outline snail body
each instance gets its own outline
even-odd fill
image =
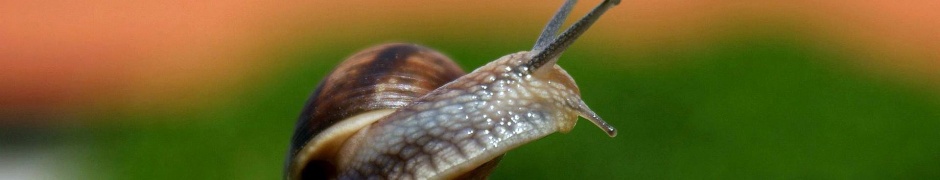
[[[554,35],[575,2],[568,0],[556,14],[543,32],[532,51],[524,51],[507,55],[466,74],[446,56],[424,47],[408,44],[386,44],[357,53],[343,62],[324,79],[308,101],[297,124],[286,164],[285,179],[422,179],[485,178],[492,170],[505,152],[555,132],[569,132],[574,126],[579,116],[586,118],[613,138],[617,131],[604,121],[581,100],[580,92],[573,79],[555,62],[560,54],[606,10],[620,2],[607,0],[559,36]]]

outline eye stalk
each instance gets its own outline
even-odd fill
[[[574,6],[577,2],[577,0],[567,0],[559,10],[555,14],[550,20],[541,33],[535,44],[534,48],[529,52],[539,52],[543,50],[551,44],[555,39],[560,28],[564,21],[570,13]]]
[[[576,2],[576,0],[567,0],[563,6],[558,10],[543,30],[533,48],[529,53],[530,59],[526,64],[529,69],[534,71],[545,67],[549,67],[556,62],[559,56],[581,35],[595,22],[599,19],[602,14],[612,7],[620,3],[620,0],[605,0],[586,15],[579,20],[562,33],[556,37],[554,35],[562,24]],[[545,66],[547,64],[550,66]]]

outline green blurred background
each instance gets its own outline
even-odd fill
[[[888,179],[940,179],[940,80],[940,23],[937,2],[849,1],[789,1],[743,2],[713,1],[625,1],[613,9],[563,55],[559,63],[576,79],[585,101],[602,117],[620,130],[617,137],[609,138],[584,120],[570,133],[553,135],[509,152],[491,178],[496,179]],[[6,3],[8,30],[0,32],[13,46],[3,51],[0,119],[0,178],[30,179],[280,179],[292,129],[303,103],[322,77],[340,61],[359,50],[384,42],[411,42],[430,47],[450,56],[468,71],[498,57],[531,48],[541,28],[562,1],[489,1],[468,3],[407,1],[282,2],[228,1],[204,2],[167,1],[144,3],[104,2],[70,4]],[[571,20],[587,12],[598,1],[582,1]]]

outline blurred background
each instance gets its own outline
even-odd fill
[[[449,2],[403,0],[397,1],[181,1],[91,1],[0,1],[0,179],[279,179],[293,125],[306,98],[325,74],[347,56],[378,43],[411,42],[428,46],[450,56],[469,71],[503,55],[530,49],[540,30],[563,1],[499,1]],[[569,134],[554,134],[508,153],[491,178],[563,179],[588,178],[693,179],[940,179],[940,10],[940,1],[926,0],[890,1],[811,0],[730,1],[627,0],[611,10],[563,55],[559,63],[577,80],[585,101],[600,115],[620,130],[618,137],[609,138],[584,120]],[[569,19],[579,18],[600,1],[584,0]]]

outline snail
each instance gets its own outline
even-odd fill
[[[604,121],[581,100],[580,92],[574,81],[556,62],[559,56],[607,10],[617,4],[619,0],[606,0],[562,33],[555,36],[576,1],[567,0],[543,29],[533,49],[503,56],[467,74],[449,58],[431,49],[413,44],[392,43],[373,47],[352,55],[335,68],[318,86],[307,101],[297,122],[285,166],[285,179],[478,179],[487,177],[507,151],[556,132],[568,132],[573,128],[579,116],[587,119],[611,137],[616,136],[616,129]]]

